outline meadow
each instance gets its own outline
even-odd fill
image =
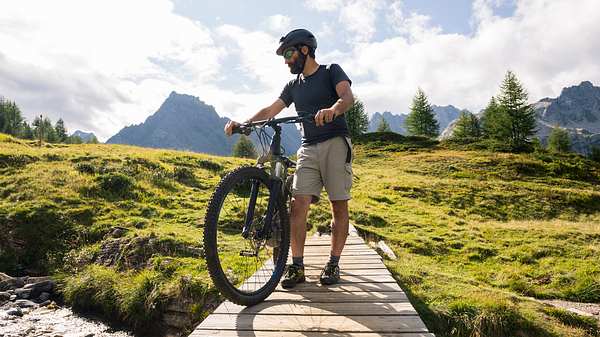
[[[385,240],[399,258],[385,261],[429,327],[437,336],[599,336],[597,321],[540,303],[541,299],[562,299],[579,302],[600,302],[600,165],[575,155],[558,155],[540,151],[526,155],[468,150],[419,138],[408,138],[393,134],[368,134],[355,142],[353,199],[350,204],[352,222],[367,239]],[[227,171],[253,161],[187,152],[101,144],[39,144],[0,135],[0,251],[0,269],[10,274],[53,275],[60,283],[64,301],[78,311],[93,311],[142,333],[168,321],[184,331],[207,315],[221,299],[210,281],[203,258],[202,231],[205,208],[218,181]],[[312,209],[308,221],[316,228],[325,228],[330,220],[328,204],[322,201]],[[177,308],[187,309],[182,321],[165,320]]]

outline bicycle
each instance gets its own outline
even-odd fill
[[[287,172],[296,165],[293,161],[286,157],[281,149],[281,124],[288,124],[304,122],[314,122],[314,117],[301,117],[297,116],[246,123],[234,128],[233,132],[247,135],[256,132],[263,151],[255,166],[243,166],[234,170],[223,177],[219,183],[210,200],[205,217],[204,239],[205,257],[208,270],[215,286],[224,296],[234,303],[246,306],[250,306],[261,302],[273,292],[282,277],[288,256],[290,241],[290,232],[288,208],[291,198],[291,177]],[[272,137],[266,132],[266,126],[274,130]],[[265,149],[270,137],[269,152]]]

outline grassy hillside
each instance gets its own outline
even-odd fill
[[[407,139],[390,133],[367,136],[356,144],[354,198],[351,202],[351,218],[364,234],[387,242],[400,258],[386,263],[409,294],[430,328],[440,336],[593,336],[599,334],[594,322],[563,311],[545,307],[527,297],[600,302],[600,166],[576,157],[558,157],[545,154],[517,155],[451,150],[422,139]],[[0,269],[13,274],[51,274],[60,279],[66,302],[81,310],[94,310],[143,331],[153,329],[171,315],[175,306],[189,309],[190,314],[181,322],[171,318],[171,324],[188,327],[202,318],[219,299],[209,279],[202,256],[202,222],[206,205],[217,182],[226,171],[250,161],[185,152],[147,149],[117,145],[46,145],[40,148],[31,143],[0,135],[0,254]],[[329,222],[328,205],[322,201],[310,214],[310,222],[317,225]]]
[[[209,278],[203,258],[202,241],[202,224],[207,203],[217,183],[227,171],[252,161],[187,152],[151,149],[121,145],[87,144],[74,145],[48,144],[38,147],[36,142],[19,140],[0,133],[0,270],[10,274],[53,275],[60,280],[66,302],[78,310],[92,310],[118,322],[127,324],[144,335],[165,328],[165,323],[183,329],[192,327],[220,300]],[[175,314],[174,309],[188,311],[187,315]]]
[[[600,165],[572,155],[556,156],[546,154],[512,154],[449,150],[425,141],[386,134],[368,136],[357,146],[355,168],[356,181],[351,208],[351,217],[363,233],[375,239],[384,239],[398,255],[398,260],[385,262],[403,287],[408,290],[414,303],[430,328],[440,336],[598,336],[597,322],[561,310],[548,308],[528,297],[600,303]]]

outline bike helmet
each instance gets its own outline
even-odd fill
[[[280,38],[279,42],[279,46],[276,51],[276,54],[281,56],[286,48],[293,46],[301,45],[305,45],[309,47],[313,53],[317,46],[317,42],[315,36],[309,31],[305,29],[296,29],[291,31],[286,35]]]

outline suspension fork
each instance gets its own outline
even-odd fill
[[[246,240],[248,237],[250,232],[250,228],[254,217],[254,213],[256,204],[260,182],[257,180],[252,181],[251,189],[250,198],[247,210],[245,217],[244,225],[242,229],[242,235]]]

